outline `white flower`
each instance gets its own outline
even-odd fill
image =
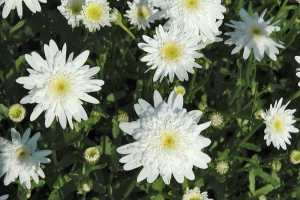
[[[216,37],[222,34],[222,32],[218,30],[218,32],[212,32],[214,36],[214,40],[211,40],[203,34],[202,35],[203,36],[201,42],[207,45],[212,43],[217,42],[223,41],[223,39],[219,37]],[[219,28],[223,22],[223,20],[220,20],[216,22],[216,26]],[[201,34],[201,32],[199,33]]]
[[[100,27],[109,26],[111,26],[110,22],[111,20],[109,12],[110,12],[111,8],[109,7],[109,3],[105,0],[86,0],[82,10],[83,22],[83,23],[87,29],[88,28],[90,32],[92,32],[96,30],[100,30]]]
[[[9,15],[10,11],[15,9],[16,8],[17,8],[17,12],[20,19],[22,18],[23,13],[23,9],[22,2],[24,1],[24,2],[29,9],[34,13],[42,11],[40,6],[39,1],[43,3],[47,3],[47,0],[5,0],[0,0],[0,7],[4,2],[5,4],[2,13],[2,17],[5,18]]]
[[[153,77],[153,81],[157,81],[160,77],[160,83],[163,78],[169,74],[169,78],[170,82],[173,82],[174,74],[178,77],[180,81],[188,80],[188,73],[186,72],[194,73],[193,67],[201,68],[201,66],[195,62],[195,58],[201,58],[203,55],[197,52],[200,49],[204,48],[206,46],[203,44],[198,44],[202,37],[194,34],[194,31],[183,31],[181,26],[177,25],[176,23],[172,23],[169,31],[165,31],[162,26],[156,27],[156,34],[153,39],[147,36],[143,35],[143,38],[146,43],[139,43],[138,46],[142,49],[147,52],[147,55],[142,58],[141,61],[146,62],[148,66],[151,66],[147,71],[151,69],[157,69]]]
[[[137,25],[139,30],[140,29],[142,28],[144,30],[147,28],[145,27],[150,28],[150,26],[149,22],[151,23],[155,22],[153,20],[149,20],[149,17],[153,14],[157,12],[158,10],[153,8],[148,2],[148,0],[134,0],[132,3],[128,1],[127,0],[128,7],[129,5],[130,10],[126,10],[127,15],[126,13],[124,16],[129,18],[130,24]]]
[[[243,56],[244,60],[248,58],[250,54],[252,49],[254,50],[254,56],[256,60],[260,61],[264,56],[264,51],[272,60],[276,61],[277,59],[276,54],[280,51],[276,48],[284,48],[284,46],[280,44],[275,42],[270,36],[272,32],[278,32],[281,28],[277,26],[273,26],[279,21],[273,22],[275,23],[270,24],[273,18],[269,19],[268,21],[264,21],[263,18],[267,10],[265,9],[259,17],[257,12],[254,13],[253,18],[242,8],[239,13],[243,21],[238,21],[230,20],[231,24],[225,24],[230,27],[235,28],[235,32],[228,32],[224,34],[232,37],[224,42],[225,44],[232,45],[237,45],[230,54],[234,54],[238,52],[243,48],[244,48]]]
[[[167,14],[166,14],[169,19],[166,26],[173,21],[176,21],[177,23],[181,23],[185,24],[185,30],[194,30],[198,34],[200,30],[200,32],[211,41],[215,41],[215,35],[219,32],[218,27],[216,20],[225,18],[222,13],[226,11],[225,7],[221,5],[221,0],[175,0],[170,4],[166,10]]]
[[[13,127],[11,133],[12,142],[1,137],[0,138],[0,177],[6,174],[4,180],[4,185],[7,185],[14,181],[19,177],[22,187],[30,189],[31,187],[31,183],[30,178],[32,178],[36,183],[40,182],[38,176],[45,178],[45,175],[43,171],[40,167],[40,163],[51,163],[50,159],[44,157],[52,153],[50,150],[35,151],[37,146],[37,141],[40,136],[40,132],[36,133],[30,140],[29,136],[31,131],[30,128],[27,129],[21,139],[20,135]]]
[[[274,146],[279,150],[280,146],[285,150],[286,150],[286,144],[284,143],[291,144],[289,138],[291,138],[291,136],[288,132],[295,133],[299,132],[299,130],[292,125],[296,122],[293,118],[293,113],[297,110],[295,109],[291,110],[289,109],[285,110],[285,109],[289,103],[289,102],[285,105],[281,106],[283,99],[281,98],[278,103],[275,100],[275,104],[273,108],[271,104],[269,110],[266,110],[266,113],[262,113],[261,116],[264,120],[266,127],[264,131],[265,133],[264,139],[266,140],[267,146],[269,146],[271,142],[272,142]]]
[[[6,200],[7,199],[9,195],[2,195],[4,196],[0,196],[0,200]]]
[[[68,19],[68,24],[72,26],[72,28],[73,28],[80,25],[79,24],[82,19],[82,13],[81,13],[83,5],[85,0],[62,0],[61,3],[61,5],[57,7],[57,8],[66,19]]]
[[[31,122],[34,120],[46,109],[45,118],[45,126],[49,127],[56,116],[56,118],[60,123],[63,129],[66,127],[67,121],[73,130],[72,116],[76,121],[87,120],[87,115],[82,106],[82,100],[95,104],[100,103],[97,99],[87,94],[87,93],[101,90],[101,87],[105,81],[92,79],[92,76],[98,73],[101,68],[97,67],[89,68],[89,65],[84,65],[88,57],[89,53],[87,50],[81,53],[78,57],[73,60],[73,54],[72,52],[66,62],[66,44],[64,44],[63,49],[59,50],[55,42],[51,39],[49,46],[44,44],[44,50],[46,57],[46,61],[38,54],[34,52],[30,55],[26,54],[25,57],[26,60],[33,69],[27,68],[30,75],[26,77],[21,77],[16,80],[17,83],[24,84],[24,88],[30,90],[28,95],[21,99],[21,104],[33,103],[37,103],[30,117]]]
[[[296,73],[296,76],[300,78],[300,68],[298,68],[295,70],[299,72]],[[295,60],[300,64],[300,56],[295,56]],[[298,84],[299,88],[300,86],[300,81]]]
[[[200,193],[200,189],[197,187],[196,186],[193,190],[189,190],[188,186],[186,189],[186,195],[185,193],[182,199],[183,200],[195,200],[193,199],[198,200],[212,200],[214,199],[209,199],[207,193],[208,192],[204,192]]]
[[[207,163],[211,161],[210,157],[201,151],[201,149],[208,146],[212,141],[199,134],[210,125],[210,122],[198,125],[202,112],[198,110],[188,112],[183,107],[183,99],[182,95],[177,95],[173,91],[169,97],[167,103],[164,101],[159,93],[155,90],[154,95],[154,108],[148,103],[142,99],[137,100],[139,103],[134,105],[135,110],[140,119],[136,121],[123,123],[119,125],[120,129],[133,137],[137,141],[117,148],[117,152],[121,154],[130,154],[120,159],[120,163],[125,163],[124,170],[128,171],[143,166],[143,168],[137,178],[138,182],[147,178],[147,182],[152,183],[160,174],[166,184],[170,184],[170,180],[173,173],[177,182],[182,183],[185,177],[190,180],[194,180],[195,176],[193,172],[193,166],[204,169],[208,167]]]

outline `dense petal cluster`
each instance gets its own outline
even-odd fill
[[[238,21],[230,20],[231,24],[226,24],[226,25],[235,29],[235,32],[228,32],[224,34],[232,37],[224,42],[225,44],[232,45],[236,45],[236,46],[231,53],[234,54],[238,52],[243,48],[244,48],[243,56],[244,60],[248,58],[253,48],[255,60],[261,61],[264,56],[265,52],[272,60],[276,61],[277,59],[276,54],[280,51],[276,48],[285,48],[282,44],[277,43],[269,36],[274,32],[278,32],[280,29],[280,27],[274,25],[279,21],[273,22],[275,23],[270,24],[273,18],[269,19],[268,21],[264,21],[263,17],[266,13],[266,8],[259,17],[257,12],[254,13],[253,18],[242,8],[239,13],[243,21]]]
[[[286,108],[289,103],[289,102],[286,104],[282,106],[282,102],[283,100],[282,98],[277,102],[276,100],[273,108],[271,104],[269,110],[266,110],[266,112],[261,114],[262,119],[264,119],[264,123],[266,124],[266,127],[264,131],[265,133],[264,139],[265,139],[268,146],[269,146],[272,141],[272,143],[278,150],[281,146],[285,151],[286,147],[286,143],[291,145],[289,138],[291,138],[290,132],[293,133],[298,133],[299,131],[298,129],[293,126],[293,124],[297,121],[292,118],[294,118],[293,113],[297,110],[295,109],[291,110]]]
[[[62,0],[61,3],[61,5],[57,7],[57,8],[66,19],[68,20],[68,24],[72,26],[72,28],[79,26],[80,22],[82,19],[82,8],[85,2],[85,0]]]
[[[186,194],[184,194],[182,200],[213,200],[214,199],[209,199],[208,196],[208,195],[206,191],[201,193],[199,188],[198,187],[194,187],[196,188],[190,190],[187,186],[186,190]]]
[[[144,31],[145,29],[150,27],[150,24],[148,23],[153,23],[154,21],[148,18],[159,10],[153,8],[148,2],[148,0],[134,0],[132,3],[128,1],[127,3],[130,9],[125,12],[128,13],[124,15],[124,16],[129,18],[130,24],[137,25],[139,30],[140,29],[142,28]]]
[[[36,151],[37,141],[40,136],[39,132],[35,134],[31,139],[29,136],[31,131],[29,127],[21,138],[20,134],[12,127],[11,134],[12,142],[1,137],[0,138],[0,177],[6,174],[4,180],[4,185],[7,185],[14,181],[19,177],[21,186],[30,189],[31,187],[31,177],[36,183],[40,182],[38,176],[45,178],[45,175],[43,171],[40,167],[40,163],[50,163],[50,159],[44,157],[52,153],[50,150],[46,150]]]
[[[39,2],[46,3],[47,3],[47,0],[0,0],[0,7],[5,2],[4,7],[2,11],[2,17],[5,18],[9,15],[10,11],[15,9],[16,8],[17,8],[17,12],[20,19],[22,18],[23,14],[23,7],[22,5],[23,1],[30,10],[34,13],[39,12],[41,11],[41,7],[39,3]]]
[[[183,99],[182,94],[178,95],[174,92],[171,93],[166,103],[159,94],[156,90],[154,93],[154,107],[140,98],[138,102],[134,107],[136,112],[141,119],[132,122],[122,123],[119,125],[120,129],[132,136],[136,141],[118,148],[117,152],[121,154],[129,154],[119,160],[122,163],[126,163],[123,170],[131,170],[142,166],[143,168],[137,178],[138,182],[147,178],[148,183],[152,183],[160,174],[166,184],[169,184],[172,174],[173,174],[177,182],[182,183],[185,177],[190,180],[194,180],[195,176],[193,172],[193,166],[204,169],[208,167],[207,163],[211,161],[211,157],[200,151],[211,143],[210,139],[203,137],[200,133],[210,125],[210,122],[198,125],[202,112],[198,110],[188,112],[183,107]]]
[[[44,44],[44,50],[46,57],[46,61],[38,54],[34,52],[30,55],[26,54],[25,59],[32,68],[27,69],[30,75],[26,77],[21,77],[16,80],[17,83],[23,84],[26,89],[30,90],[28,95],[21,99],[21,104],[33,103],[37,103],[30,117],[31,122],[34,120],[46,109],[45,118],[45,126],[49,127],[56,116],[56,118],[64,129],[66,127],[67,121],[73,130],[72,116],[76,121],[87,120],[87,115],[82,105],[83,104],[82,100],[95,104],[100,103],[97,99],[87,94],[87,93],[101,90],[101,86],[105,83],[102,80],[92,79],[92,76],[98,73],[100,69],[99,67],[94,67],[90,68],[89,65],[84,65],[89,55],[89,51],[82,52],[78,57],[73,60],[73,54],[72,52],[66,61],[66,43],[61,51],[58,48],[55,42],[51,39],[49,46]]]
[[[188,80],[188,72],[193,74],[194,72],[193,67],[201,68],[201,65],[195,62],[195,58],[201,58],[203,55],[197,52],[199,50],[204,48],[206,46],[203,44],[198,44],[202,37],[198,35],[195,35],[193,30],[185,31],[182,30],[182,26],[174,22],[171,25],[169,30],[165,31],[162,26],[156,27],[156,35],[153,36],[153,38],[143,35],[143,38],[146,43],[139,43],[138,46],[142,49],[147,52],[147,55],[142,58],[141,61],[146,62],[148,66],[151,66],[147,71],[151,69],[157,69],[153,77],[153,82],[157,81],[160,77],[160,83],[165,76],[169,75],[170,82],[173,82],[174,76],[176,74],[180,81]]]

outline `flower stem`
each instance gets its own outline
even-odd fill
[[[124,30],[135,40],[135,37],[129,29],[122,23],[122,22],[117,24]]]
[[[188,88],[188,92],[187,101],[190,102],[191,95],[192,89],[193,89],[197,74],[197,68],[194,68],[194,73],[191,80]]]
[[[300,14],[300,4],[295,11],[293,16],[292,17],[288,22],[282,29],[279,33],[279,38],[281,38],[284,33],[292,26],[296,23],[295,22],[296,17],[300,15],[299,12]]]
[[[127,199],[127,198],[129,194],[130,194],[137,182],[136,177],[135,179],[135,175],[133,179],[132,177],[132,181],[129,183],[127,188],[123,194],[122,198],[120,199],[123,200]],[[137,177],[137,174],[136,175]]]
[[[240,147],[252,136],[253,136],[256,131],[261,127],[263,123],[259,122],[261,123],[258,123],[254,126],[252,128],[248,135],[243,138],[240,142],[238,146],[239,147]]]
[[[300,96],[300,91],[299,91],[295,93],[289,97],[285,100],[284,99],[284,103],[289,102],[287,101],[291,101]]]

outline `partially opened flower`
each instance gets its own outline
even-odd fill
[[[81,53],[78,57],[73,60],[73,52],[66,61],[66,44],[64,45],[62,50],[59,50],[55,42],[51,39],[49,46],[44,44],[44,50],[46,57],[46,61],[38,54],[34,52],[30,55],[26,54],[25,57],[26,60],[33,69],[28,68],[30,75],[26,77],[21,77],[16,80],[17,83],[23,84],[26,89],[30,90],[28,95],[21,99],[21,104],[33,103],[37,103],[30,117],[31,122],[34,120],[46,109],[45,118],[45,126],[49,127],[52,123],[55,117],[59,122],[64,130],[65,127],[66,129],[67,121],[73,130],[72,116],[76,121],[87,120],[87,115],[82,105],[82,100],[95,104],[100,103],[97,99],[87,94],[87,93],[101,90],[101,87],[104,83],[104,81],[91,78],[101,69],[98,67],[94,67],[90,68],[89,65],[84,65],[90,52],[87,50]]]
[[[244,48],[243,56],[244,60],[248,58],[253,48],[255,60],[261,61],[264,56],[265,52],[272,60],[276,61],[277,59],[276,55],[280,51],[276,48],[285,48],[282,44],[277,43],[269,36],[274,32],[278,32],[280,29],[280,27],[274,25],[279,21],[273,22],[275,23],[270,24],[273,18],[269,19],[269,20],[265,22],[263,18],[267,11],[266,8],[259,17],[257,12],[254,13],[253,18],[242,8],[239,13],[243,21],[238,21],[230,20],[231,24],[226,24],[226,25],[235,29],[235,32],[228,32],[224,34],[232,37],[224,42],[225,44],[232,45],[237,45],[230,54],[234,54],[238,52],[243,48]]]
[[[101,27],[107,26],[111,26],[110,21],[112,21],[112,20],[109,13],[111,9],[107,0],[85,0],[85,4],[83,7],[82,13],[81,13],[83,17],[83,24],[84,24],[86,28],[88,28],[90,32],[97,31],[95,30],[100,30]]]
[[[143,168],[137,178],[138,182],[147,178],[147,182],[152,183],[160,174],[166,184],[170,184],[170,180],[173,173],[177,182],[182,183],[185,177],[190,180],[194,180],[195,176],[193,172],[193,166],[204,169],[208,167],[207,164],[211,161],[210,157],[200,150],[206,147],[211,143],[211,140],[202,136],[201,132],[210,126],[210,122],[198,125],[202,112],[198,110],[188,112],[183,107],[183,99],[182,94],[178,95],[174,92],[171,93],[166,103],[156,90],[154,93],[154,107],[142,99],[137,100],[139,103],[134,105],[135,110],[140,119],[132,122],[122,123],[119,125],[120,129],[132,136],[137,141],[117,148],[117,152],[121,154],[129,154],[119,160],[121,163],[125,163],[124,170],[131,170],[142,166]]]
[[[182,200],[213,200],[214,199],[209,199],[208,196],[207,192],[206,191],[201,193],[199,188],[197,187],[195,187],[195,188],[191,190],[187,187],[186,190],[186,194],[184,194]]]
[[[25,132],[21,138],[20,134],[12,127],[11,134],[12,142],[1,137],[0,138],[0,177],[6,174],[4,178],[4,185],[7,185],[14,181],[19,177],[20,183],[23,188],[31,189],[31,177],[36,183],[40,182],[38,176],[45,178],[45,175],[43,171],[40,167],[40,163],[50,163],[50,159],[44,157],[52,153],[50,150],[44,150],[36,151],[37,145],[37,141],[40,136],[39,132],[35,134],[31,139],[29,136],[31,131],[29,127]]]
[[[0,0],[0,7],[5,2],[4,7],[2,11],[2,17],[5,18],[9,15],[10,11],[15,9],[16,8],[17,8],[17,12],[20,19],[22,18],[23,14],[23,7],[22,5],[23,1],[30,10],[34,13],[39,12],[41,11],[41,7],[39,3],[39,2],[46,3],[47,3],[47,0]]]
[[[278,150],[281,146],[285,151],[286,149],[286,143],[291,145],[289,138],[291,138],[290,132],[293,133],[298,133],[299,131],[298,129],[293,126],[293,124],[297,121],[292,118],[294,118],[293,113],[297,110],[295,109],[291,110],[286,108],[289,103],[289,102],[286,104],[282,106],[282,103],[283,99],[281,98],[278,103],[276,100],[273,108],[270,104],[270,109],[266,111],[267,112],[261,114],[262,120],[263,118],[266,125],[265,131],[264,129],[265,134],[264,138],[266,141],[268,147],[272,141],[272,143]]]
[[[85,0],[62,0],[61,3],[61,5],[56,8],[61,12],[61,14],[68,20],[68,24],[72,26],[72,28],[73,28],[80,25],[79,24],[82,19],[82,10]]]
[[[147,71],[151,69],[157,69],[153,77],[154,82],[160,78],[160,83],[165,76],[169,75],[170,82],[173,82],[174,76],[176,74],[180,81],[188,80],[188,73],[194,73],[193,67],[201,68],[201,65],[195,62],[195,58],[201,58],[203,55],[197,52],[199,50],[204,48],[206,46],[203,44],[198,44],[202,37],[195,34],[193,30],[187,31],[183,31],[183,25],[179,25],[176,23],[172,23],[170,29],[167,31],[164,30],[162,26],[156,27],[156,35],[153,36],[153,38],[143,35],[143,38],[146,43],[139,43],[138,46],[142,49],[147,52],[147,55],[142,58],[141,61],[146,62],[148,66],[151,66]]]
[[[158,11],[158,10],[153,8],[148,2],[148,0],[134,0],[132,3],[128,1],[127,0],[128,7],[129,5],[130,10],[127,10],[125,15],[124,16],[129,18],[130,24],[139,26],[138,27],[138,29],[141,29],[145,30],[145,29],[150,27],[150,24],[148,23],[152,23],[155,21],[149,19],[150,16]]]

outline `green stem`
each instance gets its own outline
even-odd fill
[[[285,98],[284,103],[289,102],[287,101],[291,101],[300,96],[300,91],[299,91],[295,93],[286,99]]]
[[[82,200],[85,200],[86,198],[86,192],[83,192],[82,196]]]
[[[135,37],[129,29],[122,23],[122,22],[117,24],[124,30],[135,40]]]
[[[285,0],[280,7],[280,8],[275,17],[275,19],[277,19],[279,15],[284,8],[288,1],[289,0]]]
[[[261,123],[257,123],[254,127],[253,126],[249,134],[242,139],[239,144],[238,147],[240,147],[253,135],[254,135],[255,132],[260,128],[263,123],[259,122]]]
[[[244,110],[248,108],[255,99],[254,97],[250,102],[249,100],[249,103],[242,109]],[[261,91],[261,92],[257,94],[256,98],[267,92],[267,90],[265,90]]]
[[[52,158],[54,166],[58,165],[57,164],[57,158],[56,151],[54,145],[55,145],[56,129],[56,121],[54,118],[52,125],[51,133],[52,135],[52,140],[53,144],[51,146],[53,147],[52,150],[53,148],[52,153]]]
[[[246,72],[246,84],[249,88],[251,86],[250,79],[250,75],[253,70],[253,54],[251,51],[250,56],[250,58],[249,56]]]
[[[197,68],[195,68],[194,71],[194,73],[190,82],[188,89],[188,94],[187,99],[189,103],[190,101],[191,95],[192,89],[193,89],[197,74]]]
[[[241,85],[239,85],[237,89],[236,89],[234,94],[229,102],[229,106],[231,106],[235,99],[237,98],[240,93],[240,92],[243,87],[242,83]]]
[[[136,178],[134,177],[130,183],[129,185],[128,183],[128,186],[123,195],[121,199],[122,200],[128,199],[127,198],[129,194],[130,194],[137,182]]]
[[[293,16],[292,17],[288,22],[282,29],[279,33],[279,38],[281,38],[284,33],[292,26],[294,25],[296,17],[299,16],[300,10],[300,4],[295,11]]]

